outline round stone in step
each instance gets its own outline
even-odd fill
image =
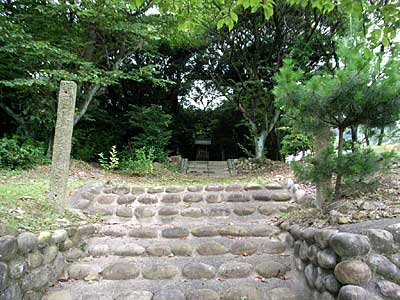
[[[277,234],[281,231],[280,230],[278,227],[270,225],[264,224],[266,225],[259,224],[261,225],[255,225],[250,227],[250,232],[251,236],[256,237],[269,237]]]
[[[165,190],[166,193],[180,193],[184,191],[185,191],[185,187],[177,186],[173,186],[171,187],[166,187]]]
[[[207,191],[214,192],[219,192],[224,190],[224,186],[218,185],[209,185],[205,187],[206,192]]]
[[[159,215],[162,216],[170,216],[179,214],[179,209],[173,207],[167,206],[163,207],[161,207],[158,212]]]
[[[271,195],[271,199],[274,201],[280,202],[283,201],[287,201],[291,200],[291,194],[287,191],[274,191]]]
[[[116,216],[126,218],[131,218],[133,217],[133,213],[132,208],[125,206],[121,206],[117,208],[116,212]]]
[[[167,194],[162,196],[161,202],[169,204],[174,203],[179,203],[181,200],[181,195],[179,194]]]
[[[271,201],[271,191],[265,190],[267,191],[261,191],[253,192],[252,195],[254,200],[257,201]]]
[[[82,199],[77,200],[77,202],[73,204],[73,208],[79,209],[82,210],[86,209],[90,206],[91,202],[90,200],[84,199],[80,198]]]
[[[215,292],[215,291],[207,289],[201,289],[197,290],[191,291],[186,294],[186,300],[220,300],[219,294]]]
[[[195,203],[203,201],[203,194],[201,193],[188,193],[183,196],[183,201],[189,203]]]
[[[167,228],[162,231],[162,236],[165,238],[184,238],[188,237],[190,233],[188,229],[180,227],[176,227],[172,228]]]
[[[206,242],[197,247],[197,251],[199,255],[205,256],[218,255],[222,255],[228,253],[228,249],[223,245],[214,241],[209,241],[211,242]]]
[[[95,276],[100,272],[100,268],[89,264],[80,263],[76,263],[69,266],[67,271],[69,278],[79,280],[84,280],[87,276],[91,275],[95,275]]]
[[[145,279],[155,280],[170,279],[175,277],[178,273],[178,271],[176,267],[172,265],[153,265],[142,270],[142,274]]]
[[[154,294],[148,291],[133,291],[135,292],[123,293],[117,296],[114,300],[152,300]]]
[[[219,231],[216,227],[212,226],[207,226],[205,227],[200,227],[192,229],[191,233],[192,233],[193,236],[200,237],[212,237],[217,236],[219,235]]]
[[[96,202],[99,204],[104,205],[113,204],[116,200],[118,197],[118,196],[110,194],[101,194],[103,195],[98,195],[96,198]]]
[[[243,186],[239,184],[232,184],[234,185],[229,185],[225,187],[225,190],[226,192],[241,191],[243,190]]]
[[[233,192],[231,193],[225,193],[224,196],[224,200],[228,202],[246,202],[250,201],[250,197],[247,196],[247,194],[237,192]]]
[[[202,186],[191,186],[187,188],[188,192],[199,192],[203,191],[204,187]]]
[[[122,195],[118,197],[117,202],[118,204],[123,205],[129,204],[133,203],[136,199],[136,196],[132,195]]]
[[[235,255],[245,256],[252,255],[257,252],[257,245],[255,242],[243,240],[238,240],[234,242],[233,242],[230,249],[230,252]]]
[[[127,243],[129,244],[122,244],[118,245],[112,244],[111,246],[111,250],[112,254],[119,256],[139,256],[145,253],[145,248],[137,244],[131,243]]]
[[[184,217],[196,218],[200,218],[206,215],[205,214],[203,210],[204,209],[198,208],[190,208],[182,210],[181,215]]]
[[[219,232],[221,236],[225,236],[242,237],[250,236],[250,231],[246,228],[238,226],[232,226],[228,225],[230,226],[225,226],[219,229]]]
[[[219,193],[208,193],[205,195],[205,199],[207,203],[219,203],[223,202],[223,199]]]
[[[244,187],[245,191],[253,191],[262,190],[263,188],[263,186],[256,184],[250,184],[252,185],[248,185]]]
[[[278,287],[280,288],[275,288],[269,291],[269,300],[295,300],[299,299],[297,292],[289,288],[283,287]]]
[[[100,230],[100,234],[104,236],[110,236],[117,237],[121,237],[126,235],[126,230],[125,228],[120,226],[115,226],[109,225],[107,226],[102,226]]]
[[[146,248],[146,252],[151,256],[163,257],[164,256],[170,256],[172,253],[171,249],[168,245],[158,244],[155,244],[151,245]]]
[[[134,212],[135,216],[139,219],[150,218],[154,216],[155,216],[156,213],[154,209],[146,207],[137,207]]]
[[[112,193],[115,194],[119,195],[128,194],[130,192],[130,188],[126,187],[115,187],[112,189]]]
[[[181,291],[177,290],[174,290],[168,289],[160,292],[155,295],[154,296],[152,300],[185,300],[185,296],[184,295]]]
[[[272,261],[265,261],[256,265],[256,272],[261,276],[265,278],[271,278],[275,277],[278,278],[285,275],[289,269],[289,267],[285,265],[278,262]]]
[[[270,254],[278,254],[282,253],[286,251],[286,243],[278,240],[268,240],[270,241],[265,241],[260,248],[263,253]]]
[[[221,277],[228,278],[245,278],[249,276],[253,271],[253,267],[251,264],[238,262],[229,262],[224,264],[219,267],[218,273]]]
[[[215,208],[210,208],[207,213],[207,216],[212,217],[220,217],[229,216],[231,213],[231,209],[226,207],[213,207]]]
[[[253,207],[239,206],[241,207],[237,207],[233,210],[236,215],[241,216],[247,216],[252,215],[255,211],[256,209]]]
[[[189,243],[185,243],[175,242],[170,246],[171,248],[172,253],[176,256],[191,256],[193,252],[193,248],[192,247]]]
[[[265,187],[266,189],[273,190],[278,190],[283,189],[283,186],[278,182],[271,182],[273,183],[266,184]]]
[[[156,229],[150,228],[141,227],[139,228],[132,228],[128,230],[128,235],[129,237],[142,238],[150,239],[153,238],[157,238],[158,236],[158,232]]]
[[[106,244],[93,244],[88,247],[88,253],[92,256],[96,257],[108,255],[110,252],[109,246]]]
[[[200,263],[189,263],[184,266],[182,270],[182,274],[185,278],[192,279],[211,279],[215,277],[216,271],[214,267],[206,264]]]
[[[253,286],[248,285],[244,285],[242,286],[238,286],[230,288],[224,295],[222,299],[223,300],[244,300],[242,299],[251,300],[259,300],[258,293],[257,289]]]
[[[160,187],[151,187],[147,189],[147,193],[149,194],[153,194],[162,193],[164,192],[164,188]]]
[[[123,263],[115,263],[108,266],[101,272],[101,274],[104,279],[113,280],[123,280],[134,279],[138,277],[140,273],[140,269],[138,267],[135,263],[125,262]]]
[[[263,206],[259,206],[258,211],[262,214],[268,216],[274,215],[279,213],[279,209],[276,206],[272,205],[261,205]]]
[[[154,204],[158,203],[158,198],[156,196],[152,195],[141,195],[143,196],[139,196],[138,201],[140,203],[148,205]]]
[[[131,194],[133,195],[137,195],[144,194],[146,192],[145,189],[146,188],[140,187],[132,187],[131,190]]]

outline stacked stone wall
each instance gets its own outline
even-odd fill
[[[0,300],[38,300],[42,299],[45,289],[61,277],[65,266],[70,261],[74,261],[82,256],[81,243],[83,237],[94,233],[95,229],[93,225],[89,225],[57,230],[53,232],[46,231],[35,234],[27,232],[19,233],[14,229],[0,224]]]
[[[281,228],[291,234],[287,236],[287,242],[293,249],[293,263],[300,277],[304,279],[308,288],[312,291],[314,299],[323,300],[380,300],[384,299],[399,300],[400,296],[400,224],[391,225],[383,229],[366,229],[360,234],[342,232],[336,228],[327,228],[321,229],[310,227],[304,227],[282,223]]]

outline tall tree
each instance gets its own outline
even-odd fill
[[[240,12],[240,18],[232,31],[224,30],[212,32],[213,42],[204,55],[207,62],[205,70],[208,75],[214,82],[218,89],[223,92],[227,99],[233,102],[241,112],[248,125],[253,138],[255,156],[260,159],[264,157],[266,140],[274,130],[280,116],[280,109],[274,105],[274,96],[272,92],[274,85],[273,76],[279,69],[285,56],[291,56],[301,62],[304,69],[308,70],[331,67],[331,61],[335,54],[335,46],[332,38],[341,27],[341,16],[336,10],[330,15],[324,15],[311,7],[291,6],[284,1],[277,1],[273,8],[273,16],[266,21],[263,14],[244,10]]]

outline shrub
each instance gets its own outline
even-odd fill
[[[19,136],[14,136],[10,138],[6,137],[0,138],[0,169],[23,169],[30,168],[38,164],[43,163],[47,163],[48,161],[44,154],[45,154],[46,148],[44,144]]]
[[[130,152],[126,152],[121,162],[121,169],[128,170],[131,174],[140,175],[146,175],[154,173],[154,168],[153,163],[156,157],[155,152],[155,147],[141,147],[143,148],[135,149]]]
[[[99,162],[102,168],[106,170],[113,170],[118,168],[119,166],[119,159],[117,155],[117,152],[115,144],[114,146],[112,146],[110,151],[109,152],[110,157],[105,157],[104,153],[99,153]]]
[[[392,162],[396,157],[395,152],[388,152],[378,153],[369,148],[361,149],[356,149],[354,153],[350,152],[346,153],[339,159],[337,157],[332,145],[323,151],[319,160],[314,157],[308,156],[304,163],[293,162],[292,167],[297,178],[303,181],[309,181],[315,183],[328,178],[329,180],[334,175],[342,175],[345,187],[350,190],[363,189],[373,184],[377,179],[373,176],[380,172],[386,172]]]

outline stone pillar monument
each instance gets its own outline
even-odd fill
[[[50,182],[49,199],[51,203],[59,213],[63,213],[66,205],[66,189],[68,178],[72,137],[76,99],[77,87],[76,83],[72,81],[61,81],[60,86],[58,101],[57,117],[54,140],[52,159],[51,175]]]

